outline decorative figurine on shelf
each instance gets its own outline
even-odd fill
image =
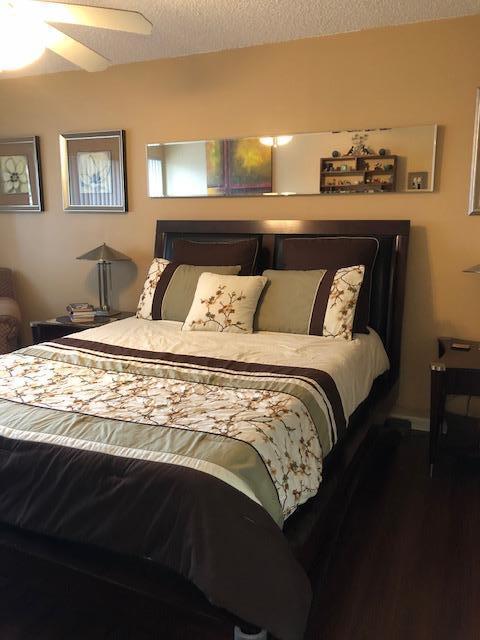
[[[381,161],[377,161],[374,166],[374,170],[381,170],[383,169],[383,165],[382,165]]]
[[[332,153],[332,157],[336,158],[341,156],[340,152],[338,150],[334,150]]]
[[[379,153],[380,156],[385,156],[387,154],[387,150],[384,148],[380,148],[378,153]]]
[[[365,144],[369,134],[361,134],[357,133],[352,136],[352,143],[353,143],[351,147],[346,155],[351,156],[366,155],[370,155],[371,151]]]

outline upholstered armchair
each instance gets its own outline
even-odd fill
[[[0,268],[0,354],[7,353],[16,349],[19,345],[19,334],[21,317],[19,308],[14,295],[13,279],[11,270],[6,268]]]

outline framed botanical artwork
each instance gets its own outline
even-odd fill
[[[60,139],[63,202],[64,210],[68,212],[127,212],[127,198],[125,168],[125,132],[120,130],[102,132],[61,134]]]
[[[468,215],[480,215],[480,88],[477,88],[476,95],[476,104],[474,126],[474,133],[472,159]]]
[[[39,139],[36,135],[31,137],[10,138],[0,139],[0,212],[43,212],[43,203],[39,145]]]

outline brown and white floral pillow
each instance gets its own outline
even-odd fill
[[[230,266],[200,266],[180,264],[160,258],[155,258],[150,267],[139,302],[136,317],[151,320],[167,320],[184,322],[192,303],[199,277],[205,271],[221,274],[238,274],[240,270],[240,265]]]
[[[211,273],[203,273],[199,279],[193,302],[183,327],[184,331],[205,331],[247,333],[253,333],[253,320],[259,298],[267,281],[267,277],[259,276],[242,276],[222,275]]]
[[[357,266],[345,267],[337,270],[333,278],[330,290],[323,323],[323,336],[351,340],[352,336],[356,308],[361,287],[364,279],[365,268],[362,264]]]
[[[154,258],[149,269],[139,301],[135,317],[150,320],[152,320],[152,305],[157,285],[161,276],[169,262],[168,260],[161,258]]]

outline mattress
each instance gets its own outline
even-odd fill
[[[282,640],[296,640],[303,635],[311,597],[309,580],[291,553],[281,531],[286,518],[318,491],[321,481],[322,461],[348,426],[348,418],[368,394],[375,378],[389,367],[381,340],[373,330],[348,342],[313,336],[260,332],[249,335],[201,332],[182,332],[180,323],[129,318],[16,352],[0,358],[0,521],[58,538],[96,545],[169,567],[195,583],[213,603],[273,633]]]

